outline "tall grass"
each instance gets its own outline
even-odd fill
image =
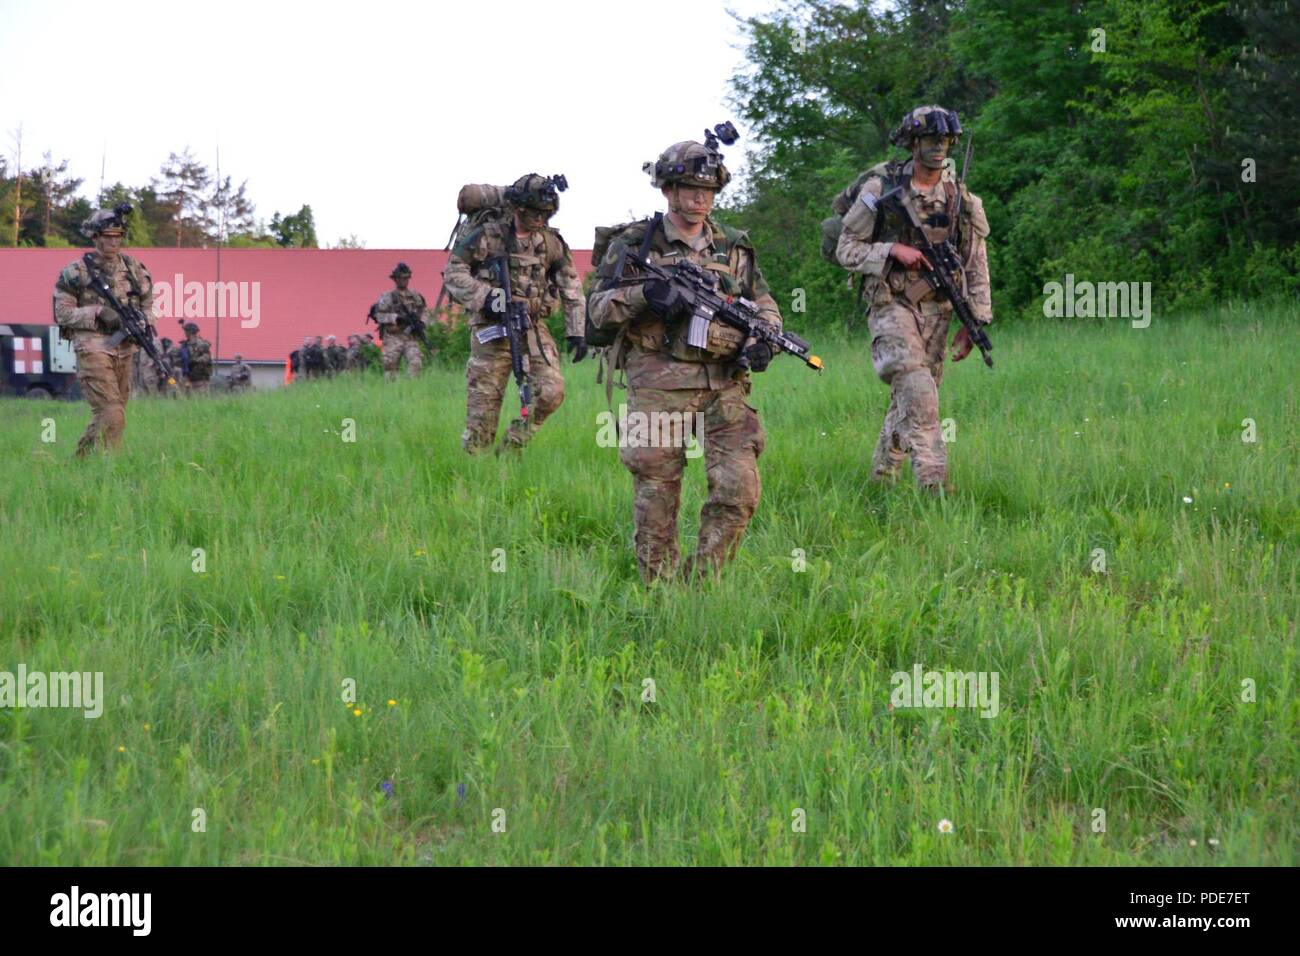
[[[0,862],[28,864],[576,864],[1144,864],[1297,863],[1297,380],[1291,360],[1300,314],[1245,307],[1134,331],[1125,322],[1022,325],[999,334],[993,374],[973,360],[948,368],[941,406],[957,427],[949,452],[957,495],[943,502],[867,484],[868,460],[887,398],[861,341],[832,343],[821,378],[785,359],[757,379],[753,398],[768,431],[761,505],[736,561],[716,583],[643,588],[631,557],[631,482],[613,450],[596,446],[596,414],[606,406],[589,364],[567,366],[568,400],[519,461],[462,454],[463,375],[438,368],[417,381],[334,380],[249,396],[186,402],[132,401],[124,452],[77,463],[70,455],[89,414],[85,405],[5,402],[0,410],[0,670],[103,671],[107,695],[102,718],[62,709],[0,709]],[[970,709],[890,709],[891,673],[924,669],[998,672],[1001,709],[989,720]],[[682,532],[689,549],[705,489],[701,461],[688,466]],[[1242,442],[1243,418],[1255,420],[1258,442]],[[44,418],[54,419],[58,440],[41,442]]]

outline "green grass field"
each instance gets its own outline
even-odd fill
[[[1300,863],[1297,665],[1297,311],[1242,307],[1134,331],[1125,320],[995,327],[997,371],[974,359],[948,369],[942,412],[957,423],[950,458],[958,495],[944,502],[867,484],[868,460],[887,397],[859,341],[830,343],[820,378],[787,358],[757,380],[753,398],[768,431],[762,502],[736,562],[716,584],[643,588],[631,556],[631,482],[612,449],[596,447],[596,415],[606,404],[590,363],[567,367],[569,398],[519,462],[462,454],[463,372],[438,368],[418,381],[337,380],[232,399],[132,402],[124,452],[80,463],[71,458],[88,406],[14,401],[0,403],[0,671],[103,671],[106,703],[98,720],[69,709],[0,709],[0,864],[1277,864]],[[924,669],[998,673],[1001,709],[990,719],[970,709],[890,709],[891,673]],[[688,466],[682,533],[689,549],[705,487],[701,460]],[[1255,420],[1258,442],[1242,442],[1244,418]],[[57,441],[41,442],[45,417],[55,419]],[[205,549],[206,572],[195,573],[193,548]]]

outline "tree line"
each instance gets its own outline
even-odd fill
[[[56,163],[47,151],[39,164],[25,168],[21,161],[21,131],[10,135],[16,147],[12,159],[0,156],[0,246],[54,247],[89,246],[89,240],[81,234],[80,226],[95,208],[129,202],[135,209],[128,223],[127,246],[211,247],[220,243],[233,247],[279,247],[318,248],[318,240],[310,204],[291,214],[274,213],[269,223],[256,217],[254,202],[248,197],[246,180],[236,186],[230,176],[219,177],[186,149],[179,154],[172,152],[148,185],[130,186],[119,182],[104,186],[94,202],[78,194],[85,180],[70,175],[66,158]],[[354,237],[340,241],[339,246],[361,246]]]
[[[804,288],[811,302],[842,302],[835,316],[854,313],[842,271],[819,258],[819,225],[836,193],[868,166],[905,154],[888,143],[888,134],[914,105],[937,103],[958,110],[975,147],[969,185],[983,197],[991,224],[990,257],[996,315],[1041,315],[1043,286],[1068,274],[1095,281],[1150,281],[1163,309],[1196,308],[1227,298],[1300,293],[1300,179],[1293,164],[1300,147],[1300,5],[1293,0],[1237,4],[1223,0],[905,0],[895,3],[788,0],[776,13],[742,20],[745,60],[732,82],[733,104],[762,144],[750,152],[746,188],[731,198],[723,214],[751,232],[774,290]]]

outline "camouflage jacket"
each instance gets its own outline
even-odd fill
[[[239,387],[246,386],[251,384],[252,372],[251,367],[245,363],[241,362],[234,365],[230,373],[230,378],[232,385]]]
[[[361,360],[362,348],[360,345],[351,345],[346,348],[344,355],[343,368],[348,370],[357,369],[363,364]]]
[[[103,258],[96,252],[91,252],[67,265],[61,272],[56,282],[53,300],[54,319],[66,337],[70,337],[77,351],[110,351],[126,355],[138,347],[131,339],[124,339],[113,349],[109,344],[111,334],[96,317],[96,312],[101,305],[106,312],[111,311],[105,300],[89,288],[91,268],[104,275]],[[138,307],[147,317],[150,328],[154,327],[152,279],[147,269],[134,257],[121,254],[110,276],[105,276],[107,283],[121,303]]]
[[[322,346],[313,343],[302,348],[300,354],[300,364],[305,372],[314,374],[325,370],[327,366],[325,351]]]
[[[849,199],[854,187],[845,190],[836,200],[836,211],[843,209],[844,225],[836,251],[841,266],[865,276],[864,296],[874,307],[907,295],[924,314],[951,308],[937,291],[924,289],[920,270],[906,270],[888,255],[895,241],[918,246],[915,227],[890,213],[879,216],[873,203],[886,191],[892,172],[894,180],[912,175],[913,161],[897,166],[882,162],[859,178],[856,198]],[[992,321],[986,239],[990,231],[981,200],[962,185],[959,254],[964,265],[960,278],[976,318],[985,323]],[[951,217],[957,198],[958,185],[946,175],[928,190],[910,184],[906,200],[912,204],[933,243],[947,239],[952,232]]]
[[[567,336],[582,336],[585,332],[586,307],[580,283],[569,248],[557,231],[548,227],[523,240],[516,236],[512,219],[486,222],[467,233],[455,246],[443,275],[448,294],[468,312],[471,329],[496,324],[501,320],[484,311],[489,294],[498,285],[487,262],[494,258],[509,253],[511,286],[514,297],[528,301],[530,317],[536,322],[544,321],[558,306],[563,305]]]
[[[651,311],[632,267],[627,268],[624,282],[614,288],[593,292],[590,301],[591,321],[598,328],[625,328],[626,345],[615,362],[626,370],[629,386],[662,389],[720,389],[748,373],[739,373],[733,360],[743,342],[742,334],[718,322],[711,323],[708,348],[701,349],[688,345],[676,322],[671,327]],[[763,319],[780,328],[781,314],[757,263],[754,248],[744,232],[720,224],[709,217],[700,236],[688,240],[666,216],[651,242],[649,259],[667,268],[684,257],[718,274],[720,292],[754,301]],[[596,288],[611,277],[621,248],[626,247],[635,255],[652,220],[645,220],[628,226],[613,235],[597,273]]]
[[[422,294],[409,288],[403,291],[395,288],[383,294],[376,303],[374,309],[374,316],[384,335],[393,332],[406,332],[405,326],[399,328],[398,324],[403,315],[403,311],[410,313],[418,313],[419,317],[427,322],[427,302]]]
[[[203,381],[210,380],[212,376],[213,364],[210,342],[197,335],[192,339],[186,339],[180,346],[188,354],[188,373],[187,378],[191,381]]]
[[[336,344],[325,348],[327,363],[330,370],[335,371],[343,370],[345,366],[345,355],[346,351],[343,347]]]

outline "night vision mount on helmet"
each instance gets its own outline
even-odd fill
[[[558,193],[568,190],[567,178],[561,173],[546,177],[533,173],[522,177],[504,190],[502,198],[510,206],[538,209],[550,212],[557,211],[559,202]]]
[[[704,143],[686,141],[674,144],[666,149],[653,164],[648,162],[643,165],[643,170],[652,174],[652,186],[659,188],[678,183],[722,190],[730,179],[730,175],[722,161],[724,157],[718,148],[719,144],[732,145],[738,140],[739,135],[732,123],[727,121],[705,130]]]
[[[946,136],[961,137],[962,128],[956,111],[948,110],[936,105],[915,107],[905,115],[900,124],[890,136],[891,143],[902,148],[909,148],[911,142],[915,139],[927,136]]]
[[[122,202],[113,207],[111,211],[102,209],[95,212],[83,222],[81,229],[83,236],[92,237],[110,229],[126,231],[126,219],[133,213],[133,207],[130,203]]]

